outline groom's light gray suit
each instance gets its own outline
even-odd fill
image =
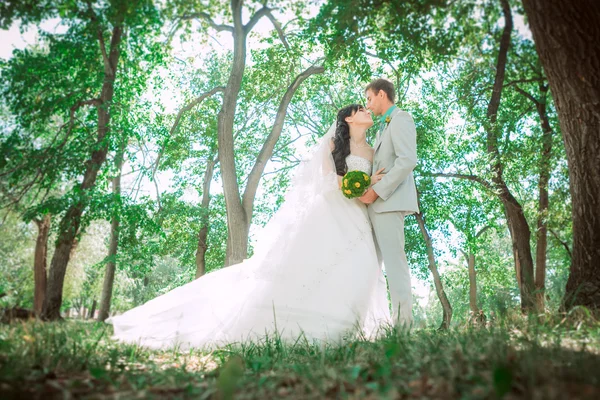
[[[391,121],[378,133],[374,149],[373,172],[385,167],[385,176],[377,183],[371,187],[380,197],[368,207],[369,214],[374,230],[376,241],[382,254],[389,286],[391,300],[393,304],[393,315],[399,322],[412,323],[412,298],[410,276],[410,272],[405,253],[404,222],[405,216],[419,211],[418,206],[416,189],[413,172],[417,162],[416,143],[416,131],[414,122],[410,114],[396,108],[390,113]]]

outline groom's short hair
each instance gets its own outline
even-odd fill
[[[385,92],[389,100],[393,103],[395,102],[395,92],[393,83],[386,79],[380,78],[370,82],[366,87],[365,92],[371,89],[376,96],[382,89]]]

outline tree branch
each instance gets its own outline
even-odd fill
[[[491,229],[491,226],[487,225],[489,226],[486,226],[479,231],[475,236],[475,238],[478,238],[484,234],[487,230]]]
[[[280,23],[279,22],[273,15],[270,9],[266,14],[266,15],[270,20],[277,31],[280,39],[285,47],[289,52],[290,48],[283,30]]]
[[[153,168],[152,175],[153,180],[157,171],[161,159],[167,144],[168,140],[176,131],[183,116],[183,114],[189,111],[199,104],[208,97],[212,96],[218,92],[222,92],[226,89],[220,86],[212,89],[208,91],[197,97],[185,106],[179,111],[171,128],[169,132],[169,136],[165,140],[158,155]]]
[[[470,180],[479,183],[489,190],[494,191],[494,187],[491,183],[480,177],[475,175],[464,174],[454,173],[431,173],[430,176],[435,177],[454,178],[459,179]]]
[[[67,130],[67,134],[65,138],[59,147],[60,149],[65,144],[69,137],[72,131],[74,124],[75,118],[75,114],[78,109],[85,105],[92,105],[96,107],[101,106],[101,100],[96,98],[96,99],[87,100],[79,101],[70,108],[70,118],[68,124],[69,126]],[[53,143],[52,141],[51,147]]]
[[[501,0],[505,23],[502,34],[496,68],[496,73],[491,97],[488,104],[487,116],[491,124],[495,125],[503,87],[508,53],[513,25],[513,21],[510,6],[507,0]]]
[[[210,15],[204,12],[197,12],[190,14],[185,14],[178,19],[182,20],[201,19],[208,23],[214,29],[218,32],[227,31],[233,33],[234,29],[232,26],[224,24],[217,24],[210,16]]]
[[[569,258],[572,258],[572,254],[570,249],[567,243],[561,239],[555,231],[551,229],[549,229],[550,233],[562,244],[568,254]]]
[[[311,66],[297,76],[287,90],[280,102],[276,118],[270,133],[262,147],[255,163],[249,175],[247,184],[242,199],[242,205],[248,217],[252,216],[253,203],[261,176],[267,163],[273,154],[274,148],[281,134],[287,112],[287,109],[295,92],[305,79],[314,74],[320,74],[324,72],[323,66]]]
[[[108,54],[106,49],[106,45],[104,40],[103,35],[102,29],[98,21],[97,16],[92,7],[92,2],[88,0],[87,3],[88,7],[88,11],[90,18],[94,24],[96,24],[97,35],[105,69],[111,70],[111,67]]]
[[[271,13],[272,9],[269,8],[265,6],[264,6],[254,14],[246,25],[243,26],[244,33],[247,34],[253,29],[256,24],[262,17],[267,16]]]
[[[283,167],[277,170],[265,173],[261,176],[264,177],[269,175],[278,174],[284,172],[284,171],[292,169],[296,167],[300,162],[301,161],[293,161],[292,164]]]
[[[277,154],[282,150],[303,137],[310,135],[312,134],[310,133],[302,134],[298,133],[300,134],[295,138],[285,143],[284,143],[276,149],[274,149],[273,154]]]
[[[508,87],[514,85],[522,83],[531,83],[544,81],[546,79],[543,77],[536,77],[538,78],[524,79],[520,79],[514,80],[504,84],[504,87]]]
[[[539,105],[539,101],[533,96],[529,93],[517,86],[515,86],[515,88],[517,91],[518,92],[530,100],[537,106]]]
[[[110,52],[108,58],[108,66],[105,65],[105,74],[108,75],[109,79],[114,79],[116,72],[117,64],[119,56],[119,46],[121,42],[123,30],[122,21],[123,16],[119,16],[118,20],[115,24],[112,31],[112,35],[110,45]],[[105,79],[108,78],[105,75]]]
[[[111,71],[111,75],[113,75],[108,56],[105,43],[104,40],[102,30],[98,27],[97,34],[99,43],[104,63],[104,67],[110,71]]]
[[[499,50],[496,65],[496,72],[491,96],[488,103],[486,115],[488,120],[485,124],[485,128],[487,132],[487,151],[490,156],[492,165],[492,169],[495,173],[494,181],[503,183],[503,166],[500,160],[500,155],[498,145],[498,138],[499,134],[497,124],[498,111],[500,104],[502,91],[504,86],[504,83],[508,53],[511,41],[511,34],[513,26],[513,21],[510,6],[508,0],[500,0],[505,21],[505,23],[499,45]]]

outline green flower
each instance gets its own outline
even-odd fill
[[[352,199],[359,197],[363,195],[370,184],[371,180],[369,176],[365,173],[361,171],[356,170],[350,171],[344,175],[342,182],[342,192],[345,197]]]

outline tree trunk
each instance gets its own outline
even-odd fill
[[[34,220],[38,228],[38,234],[36,242],[34,262],[34,311],[37,317],[39,318],[41,314],[46,291],[47,275],[47,258],[48,240],[51,221],[51,214],[45,214],[41,220]]]
[[[324,68],[320,66],[312,66],[296,76],[294,80],[288,87],[285,93],[280,101],[276,117],[270,133],[263,145],[250,174],[242,198],[242,206],[243,212],[238,218],[245,217],[246,225],[241,225],[237,227],[239,234],[243,234],[243,242],[245,243],[244,254],[247,254],[247,247],[248,237],[253,211],[253,207],[260,180],[266,166],[273,153],[275,146],[280,138],[288,108],[290,102],[295,93],[302,83],[309,77],[316,74],[320,74],[324,72]]]
[[[218,155],[215,159],[215,154],[217,150],[210,153],[207,159],[207,170],[206,168],[203,184],[203,193],[202,206],[206,213],[202,218],[203,225],[198,234],[198,245],[196,255],[196,278],[202,276],[206,270],[206,263],[205,259],[207,248],[207,242],[209,227],[209,222],[208,211],[210,204],[210,188],[215,166],[218,161]],[[169,137],[173,136],[179,126],[184,114],[191,110],[207,98],[218,92],[224,92],[225,87],[216,87],[199,96],[180,109],[170,130]],[[153,171],[153,178],[160,164],[160,160],[166,147],[166,141],[162,149],[159,153]]]
[[[479,309],[477,303],[477,292],[476,279],[475,260],[475,256],[473,252],[469,252],[467,262],[468,262],[469,284],[469,303],[471,311],[475,315],[479,315]]]
[[[427,231],[422,213],[417,214],[415,214],[422,234],[426,244],[428,259],[428,266],[432,274],[437,294],[442,306],[443,312],[443,320],[439,329],[449,329],[452,317],[452,308],[446,295],[443,286],[437,267],[431,237]]]
[[[515,268],[520,279],[521,305],[523,311],[525,312],[532,308],[534,287],[533,272],[533,262],[530,241],[531,233],[521,205],[510,191],[503,178],[503,167],[499,151],[498,140],[500,135],[497,117],[504,82],[508,52],[510,46],[513,23],[510,6],[507,0],[500,0],[502,7],[505,23],[500,45],[496,68],[496,74],[492,94],[488,104],[486,129],[487,133],[487,151],[491,161],[494,175],[492,180],[504,207],[511,236],[515,258]]]
[[[88,316],[88,319],[93,319],[96,309],[97,303],[96,299],[94,299],[91,307],[90,312]]]
[[[222,107],[218,115],[218,148],[227,214],[228,241],[226,251],[225,266],[240,263],[247,255],[247,240],[249,231],[250,217],[245,214],[241,201],[235,164],[233,129],[236,106],[246,62],[246,41],[247,33],[242,21],[242,2],[238,0],[232,0],[231,5],[234,24],[233,40],[234,45],[232,65],[227,85],[224,91]]]
[[[542,145],[540,162],[539,167],[539,172],[538,193],[539,191],[536,243],[535,289],[536,297],[536,309],[540,312],[545,311],[545,287],[546,265],[547,237],[547,222],[549,202],[548,186],[551,170],[552,145],[553,139],[553,130],[550,124],[547,112],[547,95],[549,87],[543,83],[539,85],[540,94],[540,98],[538,99],[516,86],[517,91],[534,103],[539,117],[542,130]]]
[[[470,238],[468,248],[468,253],[463,252],[468,264],[469,284],[469,303],[472,315],[471,320],[475,322],[484,323],[485,321],[485,316],[482,310],[480,310],[477,304],[477,288],[475,262],[475,243],[486,231],[490,229],[490,226],[486,226],[477,232],[474,238]]]
[[[116,263],[119,239],[120,209],[116,214],[112,216],[111,224],[109,254],[108,253],[107,262],[104,280],[99,313],[98,320],[103,321],[107,319],[109,315],[116,267]],[[112,179],[112,188],[114,199],[119,204],[121,204],[121,182],[124,154],[127,142],[123,139],[115,157],[115,162],[117,171],[117,175]]]
[[[199,232],[198,237],[198,245],[196,253],[196,271],[195,280],[202,276],[206,273],[206,253],[208,248],[207,241],[210,221],[208,215],[204,218],[203,225]],[[208,209],[204,212],[208,213]]]
[[[196,279],[205,274],[206,270],[206,253],[208,248],[207,241],[210,221],[209,210],[211,197],[210,196],[210,189],[214,171],[215,164],[218,162],[218,158],[214,159],[214,154],[211,153],[207,160],[207,165],[204,177],[203,188],[203,195],[201,204],[204,214],[202,218],[202,226],[198,235],[198,245],[196,255]]]
[[[234,46],[232,66],[227,85],[224,91],[223,104],[218,116],[218,145],[227,215],[228,236],[225,262],[226,266],[239,263],[247,257],[248,239],[256,191],[266,164],[271,157],[282,130],[289,103],[295,92],[302,82],[311,75],[324,72],[323,67],[311,67],[297,76],[288,88],[280,102],[276,118],[273,127],[260,152],[249,176],[243,196],[241,196],[235,166],[235,161],[233,131],[234,118],[237,100],[240,89],[246,62],[246,37],[253,27],[265,13],[261,13],[265,8],[255,12],[248,24],[242,25],[242,0],[231,0],[231,8],[234,25],[232,29]]]
[[[563,305],[567,310],[578,304],[600,311],[600,156],[600,66],[600,54],[597,47],[600,42],[600,3],[596,0],[580,0],[573,3],[555,0],[522,0],[539,56],[549,82],[558,114],[568,160],[571,197],[572,197],[573,240],[571,265]]]
[[[534,305],[534,272],[531,246],[530,242],[531,238],[531,232],[522,207],[504,185],[503,195],[507,197],[500,196],[505,208],[510,233],[513,246],[514,259],[517,282],[519,287],[521,299],[521,307],[523,312],[528,312]]]
[[[542,151],[540,163],[539,181],[538,186],[539,194],[537,226],[536,265],[535,281],[536,295],[536,307],[539,313],[545,311],[545,285],[547,258],[546,259],[547,245],[547,236],[548,230],[547,223],[549,204],[549,196],[548,187],[551,171],[551,166],[553,135],[553,130],[550,124],[546,108],[546,103],[548,86],[540,86],[542,96],[536,105],[540,119],[543,134],[542,139]]]
[[[98,120],[97,141],[90,158],[86,163],[86,168],[82,182],[78,189],[80,194],[76,202],[69,207],[59,226],[59,234],[56,244],[56,248],[51,263],[48,279],[46,296],[44,300],[41,317],[45,320],[54,320],[61,319],[60,312],[64,279],[72,248],[81,223],[81,217],[88,204],[87,194],[95,185],[98,172],[106,158],[109,144],[106,137],[109,129],[111,103],[113,98],[117,66],[119,58],[119,47],[122,36],[122,27],[118,24],[113,28],[110,49],[110,55],[105,56],[104,79],[98,106],[96,105]]]

